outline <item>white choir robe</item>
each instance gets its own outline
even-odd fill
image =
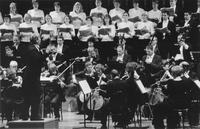
[[[128,27],[130,31],[130,35],[126,33],[120,33],[122,32],[118,33],[118,36],[123,36],[124,34],[124,38],[128,39],[129,38],[133,38],[131,37],[135,35],[134,27],[134,23],[133,23],[129,21],[125,22],[123,21],[117,24],[118,28],[118,29],[122,29]]]
[[[38,35],[39,37],[38,29],[37,31],[37,26],[33,25],[35,24],[29,23],[24,22],[20,24],[19,27],[20,28],[32,28],[33,32],[34,33],[30,32],[20,32],[20,35],[22,35],[21,41],[24,42],[30,42],[30,39],[32,35]]]
[[[107,13],[108,15],[108,12],[106,8],[100,7],[101,8],[95,7],[97,8],[91,9],[90,14],[91,17],[93,13],[102,13],[104,17]]]
[[[72,24],[73,24],[75,29],[79,29],[82,24],[85,23],[86,18],[86,14],[84,12],[78,13],[77,13],[73,11],[68,14],[73,18],[76,17],[81,18],[79,19],[72,20]],[[80,19],[81,19],[81,20],[80,21]]]
[[[53,24],[49,24],[45,23],[47,24],[42,25],[40,29],[41,30],[45,30],[50,31],[50,32],[53,36],[57,36],[58,35],[57,32],[57,26]],[[41,36],[43,40],[49,39],[50,38],[50,34],[42,34]]]
[[[64,39],[65,40],[71,40],[73,39],[71,38],[75,36],[75,32],[74,25],[70,24],[66,25],[67,24],[62,24],[62,26],[61,24],[59,28],[71,28],[71,34],[67,32],[61,32]]]
[[[163,13],[159,10],[154,11],[156,10],[150,10],[148,13],[148,17],[151,19],[158,19],[158,22],[161,22],[162,14]]]
[[[118,9],[113,8],[115,9],[110,10],[109,13],[109,14],[111,18],[117,16],[122,20],[123,13],[126,11],[120,8]],[[117,21],[113,21],[114,25],[116,22]]]
[[[15,14],[15,15],[11,13],[9,14],[11,18],[11,24],[15,25],[17,28],[23,21],[23,16],[19,14]],[[12,19],[15,19],[18,18],[21,20],[19,22],[15,21],[12,22]]]
[[[0,25],[0,29],[11,30],[13,30],[13,34],[16,35],[17,33],[17,28],[14,26],[16,25],[14,25],[10,23],[11,24],[7,24],[3,23],[5,24]],[[0,39],[2,40],[0,41],[13,41],[8,39],[4,40]],[[2,35],[0,31],[0,33],[0,38]]]
[[[88,37],[84,37],[78,38],[81,40],[79,41],[86,42],[87,42],[88,39],[92,37],[94,36],[97,37],[98,33],[98,27],[93,25],[92,26],[84,25],[80,27],[79,31],[81,31],[90,30],[93,34],[93,36],[92,35],[86,36]],[[80,32],[78,32],[77,36],[79,37],[80,36]]]
[[[44,14],[43,10],[37,9],[38,10],[32,9],[30,11],[29,9],[27,13],[31,15],[32,18],[35,18],[33,17],[37,18],[41,18],[41,20],[40,21],[36,21],[32,20],[32,23],[36,25],[34,26],[40,27],[42,23],[43,24],[45,22],[44,19]]]
[[[104,29],[105,28],[106,29],[106,28],[109,28],[111,31],[109,32],[109,35],[101,35],[101,34],[99,34],[99,38],[101,38],[102,39],[101,42],[114,41],[115,33],[116,33],[116,30],[114,25],[108,25],[108,26],[104,25],[99,28],[99,29]],[[110,36],[109,36],[110,35]]]
[[[137,10],[134,8],[130,9],[129,8],[128,14],[129,12],[129,17],[132,18],[137,17],[137,16],[141,19],[142,14],[146,11],[145,10],[141,8],[138,8]]]
[[[52,23],[56,23],[54,24],[61,23],[59,24],[64,23],[64,19],[66,15],[64,14],[66,13],[59,11],[61,12],[52,11],[49,13],[52,18]]]
[[[142,22],[137,22],[136,24],[137,28],[135,29],[142,30],[143,29],[148,30],[149,33],[143,34],[145,35],[141,35],[140,34],[139,39],[150,39],[150,36],[154,34],[155,33],[154,26],[153,22],[149,21],[145,22],[141,21]]]

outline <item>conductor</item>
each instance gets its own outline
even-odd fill
[[[29,109],[31,106],[31,113],[30,120],[42,120],[41,117],[40,113],[39,115],[40,99],[40,79],[41,69],[44,61],[47,56],[47,52],[48,54],[49,52],[48,46],[45,53],[42,53],[39,48],[40,44],[40,39],[39,37],[34,35],[33,37],[32,35],[30,42],[27,47],[26,53],[24,57],[25,65],[27,66],[24,72],[24,80],[22,84],[22,91],[24,99],[23,109],[22,116],[22,120],[28,120],[29,118]]]

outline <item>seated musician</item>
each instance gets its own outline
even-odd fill
[[[167,86],[162,88],[163,93],[167,96],[164,100],[164,101],[155,105],[153,112],[153,124],[155,128],[156,129],[163,129],[165,128],[163,120],[166,116],[167,118],[167,127],[170,128],[176,128],[180,121],[179,120],[177,112],[176,113],[175,109],[183,109],[188,108],[190,107],[191,95],[190,91],[192,83],[182,79],[181,76],[183,71],[182,67],[178,66],[173,66],[171,69],[171,74],[173,77],[173,79],[169,79],[169,80],[162,83],[160,84],[167,84],[165,85]]]
[[[16,29],[15,25],[11,24],[11,19],[10,15],[5,15],[4,18],[4,22],[1,26],[0,24],[0,32],[1,42],[10,41],[12,41],[13,35],[16,35],[17,33],[17,27]],[[11,30],[11,32],[3,32],[3,30],[7,31],[5,30]],[[13,44],[9,43],[11,47],[11,45]]]
[[[21,111],[21,106],[23,102],[22,94],[21,93],[22,81],[22,77],[18,75],[17,76],[18,68],[18,63],[16,61],[12,60],[13,61],[10,61],[9,67],[6,71],[6,75],[5,78],[2,79],[5,81],[7,81],[7,83],[2,83],[5,88],[2,94],[4,106],[6,106],[3,108],[5,111],[6,118],[8,122],[12,120],[13,120],[13,112],[14,114],[14,119],[19,119]]]
[[[30,39],[32,35],[39,35],[37,28],[38,27],[31,23],[32,18],[31,20],[31,15],[27,13],[24,15],[24,22],[19,25],[19,30],[21,37],[22,35],[21,40],[21,42],[26,43],[30,42]]]
[[[44,11],[40,9],[37,8],[39,8],[39,4],[37,0],[32,0],[32,3],[33,9],[28,10],[28,12],[27,13],[31,15],[32,19],[32,23],[36,25],[38,29],[41,25],[42,24],[44,23]]]
[[[158,55],[155,54],[153,50],[153,46],[149,45],[150,46],[147,46],[145,50],[147,55],[143,56],[142,61],[144,65],[145,70],[144,71],[148,77],[148,80],[150,83],[151,84],[155,83],[156,80],[155,79],[159,77],[159,73],[161,69],[162,71],[162,58]]]
[[[54,2],[54,10],[56,11],[52,11],[48,14],[52,17],[52,23],[58,26],[59,25],[63,23],[64,23],[64,18],[66,14],[63,12],[61,10],[60,2],[56,2],[58,1]]]
[[[17,9],[16,3],[12,2],[11,2],[9,6],[10,10],[10,14],[9,14],[11,17],[11,23],[17,27],[19,26],[19,24],[23,22],[23,18],[22,15],[17,13],[18,12]]]
[[[176,61],[180,60],[191,61],[190,50],[191,50],[191,46],[188,40],[184,39],[187,37],[183,37],[186,35],[179,34],[177,38],[178,42],[177,47],[178,51],[177,49],[177,55],[176,53],[175,59]]]
[[[51,108],[50,104],[51,106],[52,104],[52,106],[54,110],[54,114],[56,119],[59,120],[60,120],[59,107],[60,109],[61,103],[66,101],[65,99],[64,90],[63,92],[65,84],[63,81],[64,81],[64,77],[62,77],[57,80],[53,80],[51,83],[47,84],[47,92],[45,98],[45,103],[46,107],[44,107],[48,109],[47,105],[48,106],[50,106],[49,108]],[[48,63],[48,69],[49,75],[46,77],[54,77],[58,76],[58,71],[57,67],[54,63],[50,63],[49,65]],[[47,111],[48,113],[48,110]]]
[[[98,77],[95,70],[93,65],[92,63],[88,61],[88,62],[85,63],[85,67],[84,71],[79,72],[75,74],[76,78],[78,78],[82,80],[85,79],[88,83],[91,89],[95,89],[98,85],[97,84]],[[77,96],[80,98],[77,98],[78,109],[79,113],[85,112],[88,116],[87,120],[92,120],[92,112],[90,110],[86,109],[85,109],[87,102],[83,103],[85,101],[81,100],[80,96]],[[85,106],[84,108],[82,107]]]
[[[118,66],[115,66],[115,70],[116,69],[121,73],[119,74],[124,73],[123,71],[125,67],[126,64],[130,61],[131,61],[131,59],[130,55],[127,54],[123,47],[124,46],[119,45],[117,48],[117,55],[113,57],[112,61],[117,65],[118,63]]]

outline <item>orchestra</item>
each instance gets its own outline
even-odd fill
[[[151,0],[151,9],[147,11],[141,7],[139,0],[133,0],[132,3],[133,8],[128,9],[124,9],[120,0],[113,0],[111,11],[103,7],[103,0],[94,0],[95,7],[87,14],[81,2],[74,2],[72,10],[67,13],[61,10],[61,3],[57,1],[53,2],[54,11],[46,12],[39,8],[40,2],[37,0],[32,0],[32,9],[27,10],[24,15],[19,14],[17,7],[18,3],[13,2],[9,3],[9,14],[2,14],[0,11],[0,48],[1,61],[0,68],[0,75],[2,98],[2,108],[8,122],[17,119],[37,121],[47,117],[53,109],[55,119],[59,121],[61,116],[59,113],[60,107],[67,97],[72,95],[76,98],[78,114],[84,114],[88,116],[86,120],[92,120],[96,119],[101,121],[101,129],[107,129],[107,117],[111,115],[112,121],[116,123],[116,127],[126,128],[131,123],[139,109],[146,104],[149,104],[152,109],[152,124],[155,129],[162,129],[166,128],[175,129],[180,125],[180,117],[177,110],[188,109],[188,119],[190,126],[199,126],[200,105],[200,87],[198,82],[200,78],[199,57],[192,52],[200,50],[199,44],[200,8],[200,0],[197,0],[197,10],[193,13],[187,10],[182,11],[177,0],[169,0],[170,7],[165,7],[161,8],[158,0]],[[91,89],[91,93],[85,94],[79,82],[85,80]],[[40,109],[43,103],[44,109]],[[166,124],[163,119],[167,119]]]

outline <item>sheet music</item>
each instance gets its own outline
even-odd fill
[[[194,80],[194,82],[198,87],[199,89],[200,87],[200,81],[198,80]]]
[[[142,94],[147,93],[147,91],[142,82],[140,81],[142,80],[137,80],[135,81],[139,88]]]
[[[85,80],[81,80],[83,81],[79,81],[79,84],[84,94],[87,94],[91,93],[91,89],[87,81]]]

